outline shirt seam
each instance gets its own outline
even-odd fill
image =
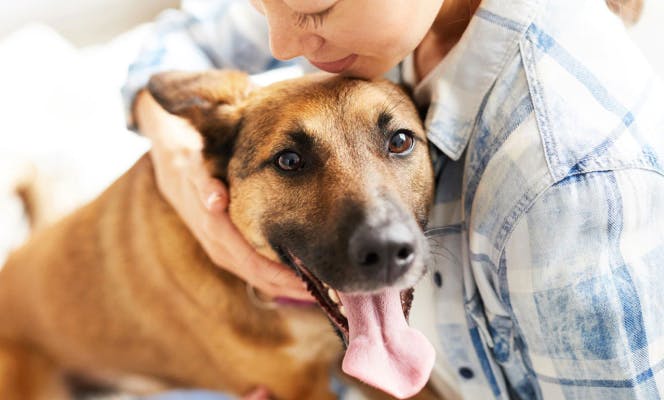
[[[496,272],[500,273],[500,260],[505,250],[506,244],[510,239],[515,227],[520,220],[533,206],[539,199],[543,195],[548,191],[566,179],[571,177],[605,172],[628,171],[632,170],[637,171],[648,171],[660,176],[664,179],[664,172],[657,169],[644,163],[631,163],[609,168],[600,168],[587,170],[565,175],[565,176],[549,184],[540,191],[531,201],[526,207],[518,207],[519,202],[514,206],[510,216],[516,215],[513,219],[506,217],[512,221],[506,221],[500,231],[505,233],[499,241],[500,245],[498,248],[497,259],[491,261],[498,267]],[[523,195],[522,200],[526,199],[527,195]]]

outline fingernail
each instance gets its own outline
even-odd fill
[[[217,202],[221,199],[221,196],[217,193],[212,193],[207,199],[206,203],[206,207],[208,210],[212,210]]]

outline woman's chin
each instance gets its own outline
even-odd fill
[[[383,62],[382,64],[372,60],[368,61],[367,58],[359,57],[351,67],[340,73],[340,75],[350,77],[371,80],[383,77],[390,70],[397,65],[400,60],[398,60],[393,63]]]

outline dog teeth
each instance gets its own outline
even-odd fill
[[[336,291],[337,290],[331,289],[333,288],[328,288],[328,295],[329,297],[334,303],[339,304],[340,304],[340,299]]]
[[[346,310],[344,306],[342,304],[340,307],[339,305],[339,310],[342,315],[346,317],[347,317],[346,312]]]

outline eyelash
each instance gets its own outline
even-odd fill
[[[299,28],[304,29],[308,27],[310,23],[313,23],[315,29],[316,28],[321,27],[325,19],[332,9],[330,8],[317,13],[309,14],[300,13],[296,13],[296,17],[297,19],[296,24]]]

